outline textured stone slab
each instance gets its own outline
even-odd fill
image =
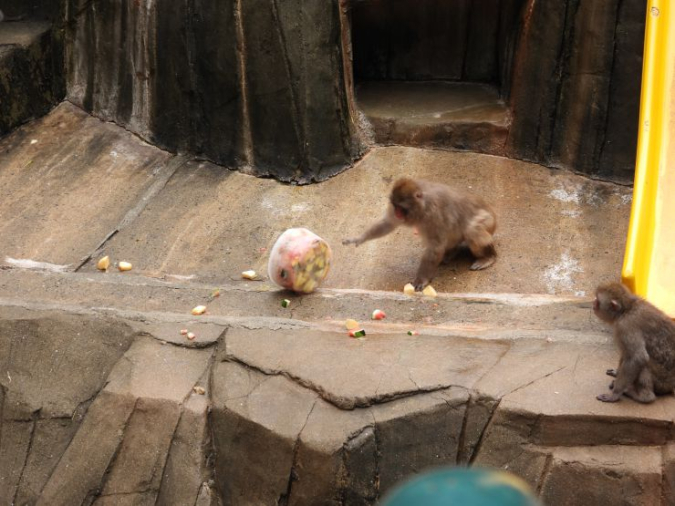
[[[191,393],[193,388],[206,371],[212,354],[212,350],[189,349],[171,345],[163,345],[154,339],[147,338],[137,340],[115,367],[110,374],[106,391],[120,395],[132,395],[136,397],[168,400],[180,405]],[[180,370],[180,374],[175,373]]]
[[[287,375],[318,392],[326,400],[344,409],[350,409],[356,406],[367,406],[377,402],[401,396],[458,385],[470,388],[494,365],[508,348],[506,343],[432,336],[380,335],[369,337],[362,341],[349,338],[346,332],[336,333],[309,331],[282,331],[230,329],[225,343],[226,357],[251,365],[260,370]],[[326,362],[338,364],[338,368],[325,368]]]
[[[641,448],[621,446],[611,447],[563,448],[555,448],[550,468],[541,488],[541,498],[544,503],[554,505],[573,504],[604,504],[634,506],[662,504],[661,488],[662,468],[661,449],[652,447]]]
[[[24,421],[12,421],[2,420],[2,438],[0,441],[0,501],[5,504],[12,504],[16,495],[26,458],[28,454],[34,428],[34,422]]]
[[[158,494],[169,450],[180,415],[180,406],[172,401],[140,398],[137,403],[125,429],[124,439],[118,450],[114,461],[108,469],[105,484],[101,492],[102,496],[121,496],[133,494],[146,494],[153,504]]]
[[[618,362],[618,352],[613,349],[581,347],[576,360],[563,368],[505,396],[498,409],[527,413],[538,421],[529,439],[534,443],[552,446],[556,445],[603,444],[662,444],[670,438],[675,410],[675,397],[665,396],[653,404],[643,405],[627,399],[611,404],[597,401],[595,396],[607,389],[611,379],[605,375],[606,369],[615,367]]]
[[[0,381],[5,393],[3,419],[30,420],[37,411],[43,417],[73,417],[81,404],[91,399],[103,386],[111,370],[130,345],[135,334],[126,324],[108,319],[77,316],[55,312],[49,313],[13,313],[2,310],[0,314]]]
[[[101,482],[123,438],[126,425],[133,411],[136,401],[131,395],[123,396],[102,392],[92,404],[78,431],[43,490],[37,505],[53,506],[81,504],[89,497],[94,497],[100,489]]]
[[[129,133],[93,118],[69,104],[62,104],[48,116],[19,130],[0,140],[0,152],[8,152],[0,158],[0,215],[6,218],[0,224],[0,262],[5,265],[21,265],[8,259],[54,263],[53,269],[74,268],[100,244],[140,199],[170,158],[169,154],[145,144]]]
[[[281,376],[267,377],[234,363],[221,363],[214,366],[212,379],[214,408],[212,413],[214,441],[216,448],[216,479],[224,502],[231,504],[243,504],[250,503],[273,504],[288,496],[289,483],[294,461],[296,441],[312,410],[318,396],[314,393]]]
[[[182,413],[170,446],[168,458],[162,474],[161,488],[158,495],[156,505],[173,505],[177,506],[191,504],[197,496],[204,495],[207,499],[211,494],[207,484],[205,491],[201,492],[204,483],[211,478],[208,460],[211,452],[211,442],[210,429],[207,418],[209,405],[209,401],[206,395],[192,394],[183,405]]]

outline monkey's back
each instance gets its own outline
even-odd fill
[[[625,313],[628,318],[624,320],[625,332],[640,332],[644,340],[646,349],[650,359],[649,365],[654,381],[654,390],[658,394],[672,393],[675,388],[675,324],[668,316],[648,302],[638,298],[629,312]]]
[[[467,229],[475,224],[477,220],[484,224],[486,229],[492,234],[496,228],[496,215],[492,208],[479,196],[461,191],[444,184],[422,180],[418,182],[427,200],[427,216],[433,218],[429,233],[433,236],[444,235],[447,243],[458,242],[466,233]]]

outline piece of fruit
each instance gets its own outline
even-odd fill
[[[366,333],[364,329],[353,329],[355,330],[350,330],[349,335],[351,337],[355,337],[357,338],[359,337],[363,337],[367,334]]]
[[[109,256],[105,256],[98,260],[97,265],[97,269],[104,271],[105,271],[109,268],[110,262]]]
[[[188,334],[188,330],[186,329],[181,329],[180,331],[181,335],[186,335]]]
[[[204,388],[200,386],[196,386],[192,388],[194,392],[199,395],[205,395],[205,393],[206,393]]]
[[[130,271],[132,268],[132,264],[128,262],[124,261],[120,261],[118,264],[118,269],[121,271]]]
[[[356,320],[352,319],[348,319],[345,321],[345,325],[346,329],[351,330],[355,329],[359,327],[359,324]]]
[[[429,285],[422,291],[423,295],[428,297],[432,297],[432,298],[437,296],[437,293],[435,289],[430,285]]]
[[[406,333],[410,336],[414,336],[419,335],[419,332],[417,331],[410,330]]]
[[[373,320],[381,320],[385,318],[386,316],[386,314],[381,310],[377,309],[375,310],[374,310],[371,316]]]
[[[187,339],[192,340],[194,340],[196,337],[195,333],[189,332],[187,334]]]
[[[414,295],[415,291],[415,290],[414,286],[410,283],[409,283],[405,285],[403,289],[404,294],[409,295]]]
[[[248,270],[242,272],[242,278],[246,279],[253,280],[257,279],[257,274],[255,270]]]
[[[205,313],[207,308],[205,307],[207,306],[200,305],[195,307],[194,307],[191,312],[194,315],[201,315]]]
[[[288,299],[283,299],[281,303],[281,306],[284,308],[288,308],[290,304],[290,300]]]

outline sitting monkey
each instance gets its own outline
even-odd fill
[[[476,259],[470,269],[477,270],[486,268],[493,264],[496,258],[496,254],[493,242],[493,234],[496,228],[496,217],[494,211],[479,197],[462,193],[443,184],[407,178],[402,178],[395,181],[390,197],[390,202],[385,217],[357,238],[343,240],[343,244],[353,244],[357,246],[366,241],[385,236],[401,225],[405,225],[417,228],[426,246],[414,283],[415,289],[420,291],[431,282],[441,261],[445,258],[452,257],[461,246],[467,246]]]
[[[655,395],[673,393],[675,386],[675,323],[663,312],[648,302],[634,295],[620,283],[611,283],[598,287],[593,307],[596,316],[613,327],[614,337],[621,351],[621,355],[618,369],[609,369],[607,374],[616,378],[610,385],[611,393],[598,395],[597,399],[604,402],[618,402],[623,394],[639,402],[648,403],[655,401]]]

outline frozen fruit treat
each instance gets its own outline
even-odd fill
[[[328,275],[332,254],[330,246],[321,238],[312,232],[304,228],[295,228],[287,230],[278,238],[271,251],[269,260],[268,269],[269,278],[279,286],[300,293],[310,293],[315,290]]]

